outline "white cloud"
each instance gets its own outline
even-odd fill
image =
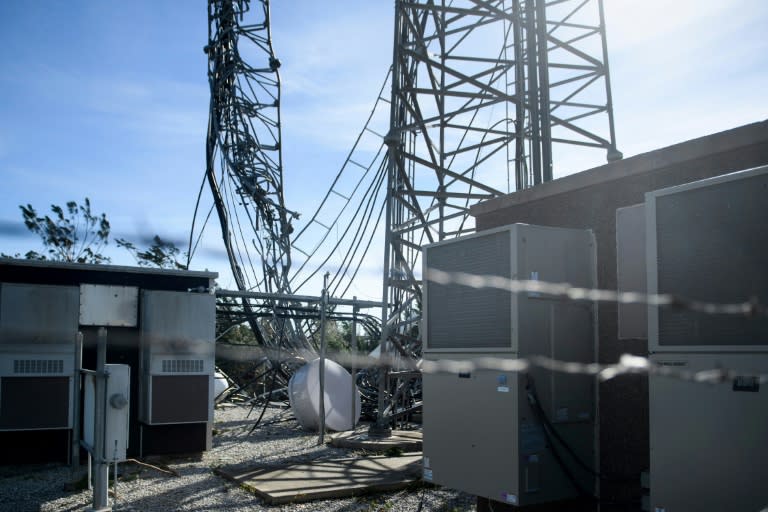
[[[736,0],[729,2],[690,0],[665,1],[659,0],[611,0],[606,2],[609,50],[618,146],[625,157],[764,119],[768,114],[763,92],[768,85],[768,46],[760,28],[768,20],[768,5],[758,0]]]
[[[639,47],[681,45],[687,44],[685,36],[695,34],[697,41],[701,41],[700,37],[707,37],[707,33],[698,33],[701,26],[716,23],[720,24],[727,19],[734,19],[735,10],[732,2],[723,2],[711,0],[607,0],[605,5],[609,50],[619,53]]]

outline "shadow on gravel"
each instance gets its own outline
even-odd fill
[[[59,464],[32,464],[24,465],[0,466],[0,511],[25,512],[39,512],[46,503],[79,493],[87,484],[84,468],[77,472],[73,472],[69,467]],[[81,510],[82,506],[78,505],[69,510]]]

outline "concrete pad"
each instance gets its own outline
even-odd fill
[[[280,504],[331,498],[341,498],[362,494],[366,492],[394,490],[404,488],[421,478],[421,464],[422,454],[397,457],[377,456],[351,459],[322,460],[306,463],[236,470],[218,469],[216,473],[239,484],[262,498],[269,504]]]
[[[367,433],[344,432],[333,435],[330,442],[331,445],[336,447],[370,451],[375,452],[384,452],[393,448],[398,448],[405,452],[412,452],[421,451],[422,447],[422,432],[418,431],[401,431],[393,430],[391,436],[386,438],[381,438],[369,437]]]

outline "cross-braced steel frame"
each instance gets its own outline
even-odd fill
[[[290,245],[291,221],[298,215],[284,207],[280,112],[280,63],[274,54],[271,41],[269,1],[265,0],[210,0],[208,4],[209,40],[205,50],[208,55],[211,98],[206,153],[206,175],[220,223],[222,235],[235,281],[240,291],[255,291],[274,294],[290,293],[288,278],[291,262]],[[266,346],[277,344],[264,331],[264,326],[253,320],[257,315],[251,311],[251,305],[243,298],[243,307],[251,319],[251,326],[260,342]],[[290,323],[282,318],[276,332],[282,332],[291,345],[298,343],[302,348],[309,348]],[[274,307],[286,307],[275,302]]]
[[[474,231],[468,211],[471,204],[553,179],[557,156],[567,158],[576,149],[602,149],[610,160],[621,158],[615,143],[602,0],[396,0],[390,130],[385,140],[388,147],[387,219],[383,287],[384,304],[382,337],[385,350],[407,357],[420,357],[421,342],[418,330],[421,300],[421,246]],[[381,380],[378,431],[386,431],[387,409],[409,385],[405,380],[391,386]]]
[[[474,203],[541,183],[578,169],[564,167],[578,149],[606,151],[609,160],[621,158],[615,143],[602,0],[396,0],[389,131],[384,140],[387,147],[382,333],[382,351],[396,353],[407,359],[420,357],[421,246],[474,231],[468,208]],[[251,6],[249,0],[209,0],[209,70],[211,102],[206,171],[234,276],[240,290],[290,295],[289,277],[291,220],[297,215],[285,208],[283,197],[280,131],[280,95],[279,62],[272,52],[268,0],[253,0],[260,15],[256,23],[243,22]],[[377,431],[382,432],[404,394],[413,394],[413,371],[398,371],[394,385],[380,378]],[[279,332],[297,340],[287,344],[312,349],[292,325],[286,326],[290,303],[271,304],[282,320]],[[284,346],[283,340],[272,341],[256,322],[250,323],[262,344]],[[244,56],[265,60],[261,67],[248,65]],[[245,317],[256,317],[249,303],[243,299]]]

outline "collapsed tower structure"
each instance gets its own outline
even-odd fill
[[[542,183],[570,171],[559,162],[583,152],[604,152],[609,160],[621,159],[615,140],[602,0],[455,0],[395,2],[389,124],[381,168],[386,174],[380,193],[385,194],[385,244],[383,261],[381,338],[383,351],[407,358],[420,358],[421,246],[473,232],[474,226],[468,211],[472,204]],[[211,102],[207,147],[207,182],[211,189],[232,271],[240,291],[274,294],[260,304],[271,309],[276,328],[266,329],[254,320],[253,303],[243,299],[242,306],[261,345],[314,350],[295,319],[302,314],[290,306],[291,234],[297,214],[284,205],[280,127],[280,63],[273,53],[268,0],[210,0],[208,47]],[[391,385],[379,378],[379,428],[389,421],[386,406],[419,380],[407,374],[402,382]],[[262,62],[251,66],[244,56],[258,55]]]

